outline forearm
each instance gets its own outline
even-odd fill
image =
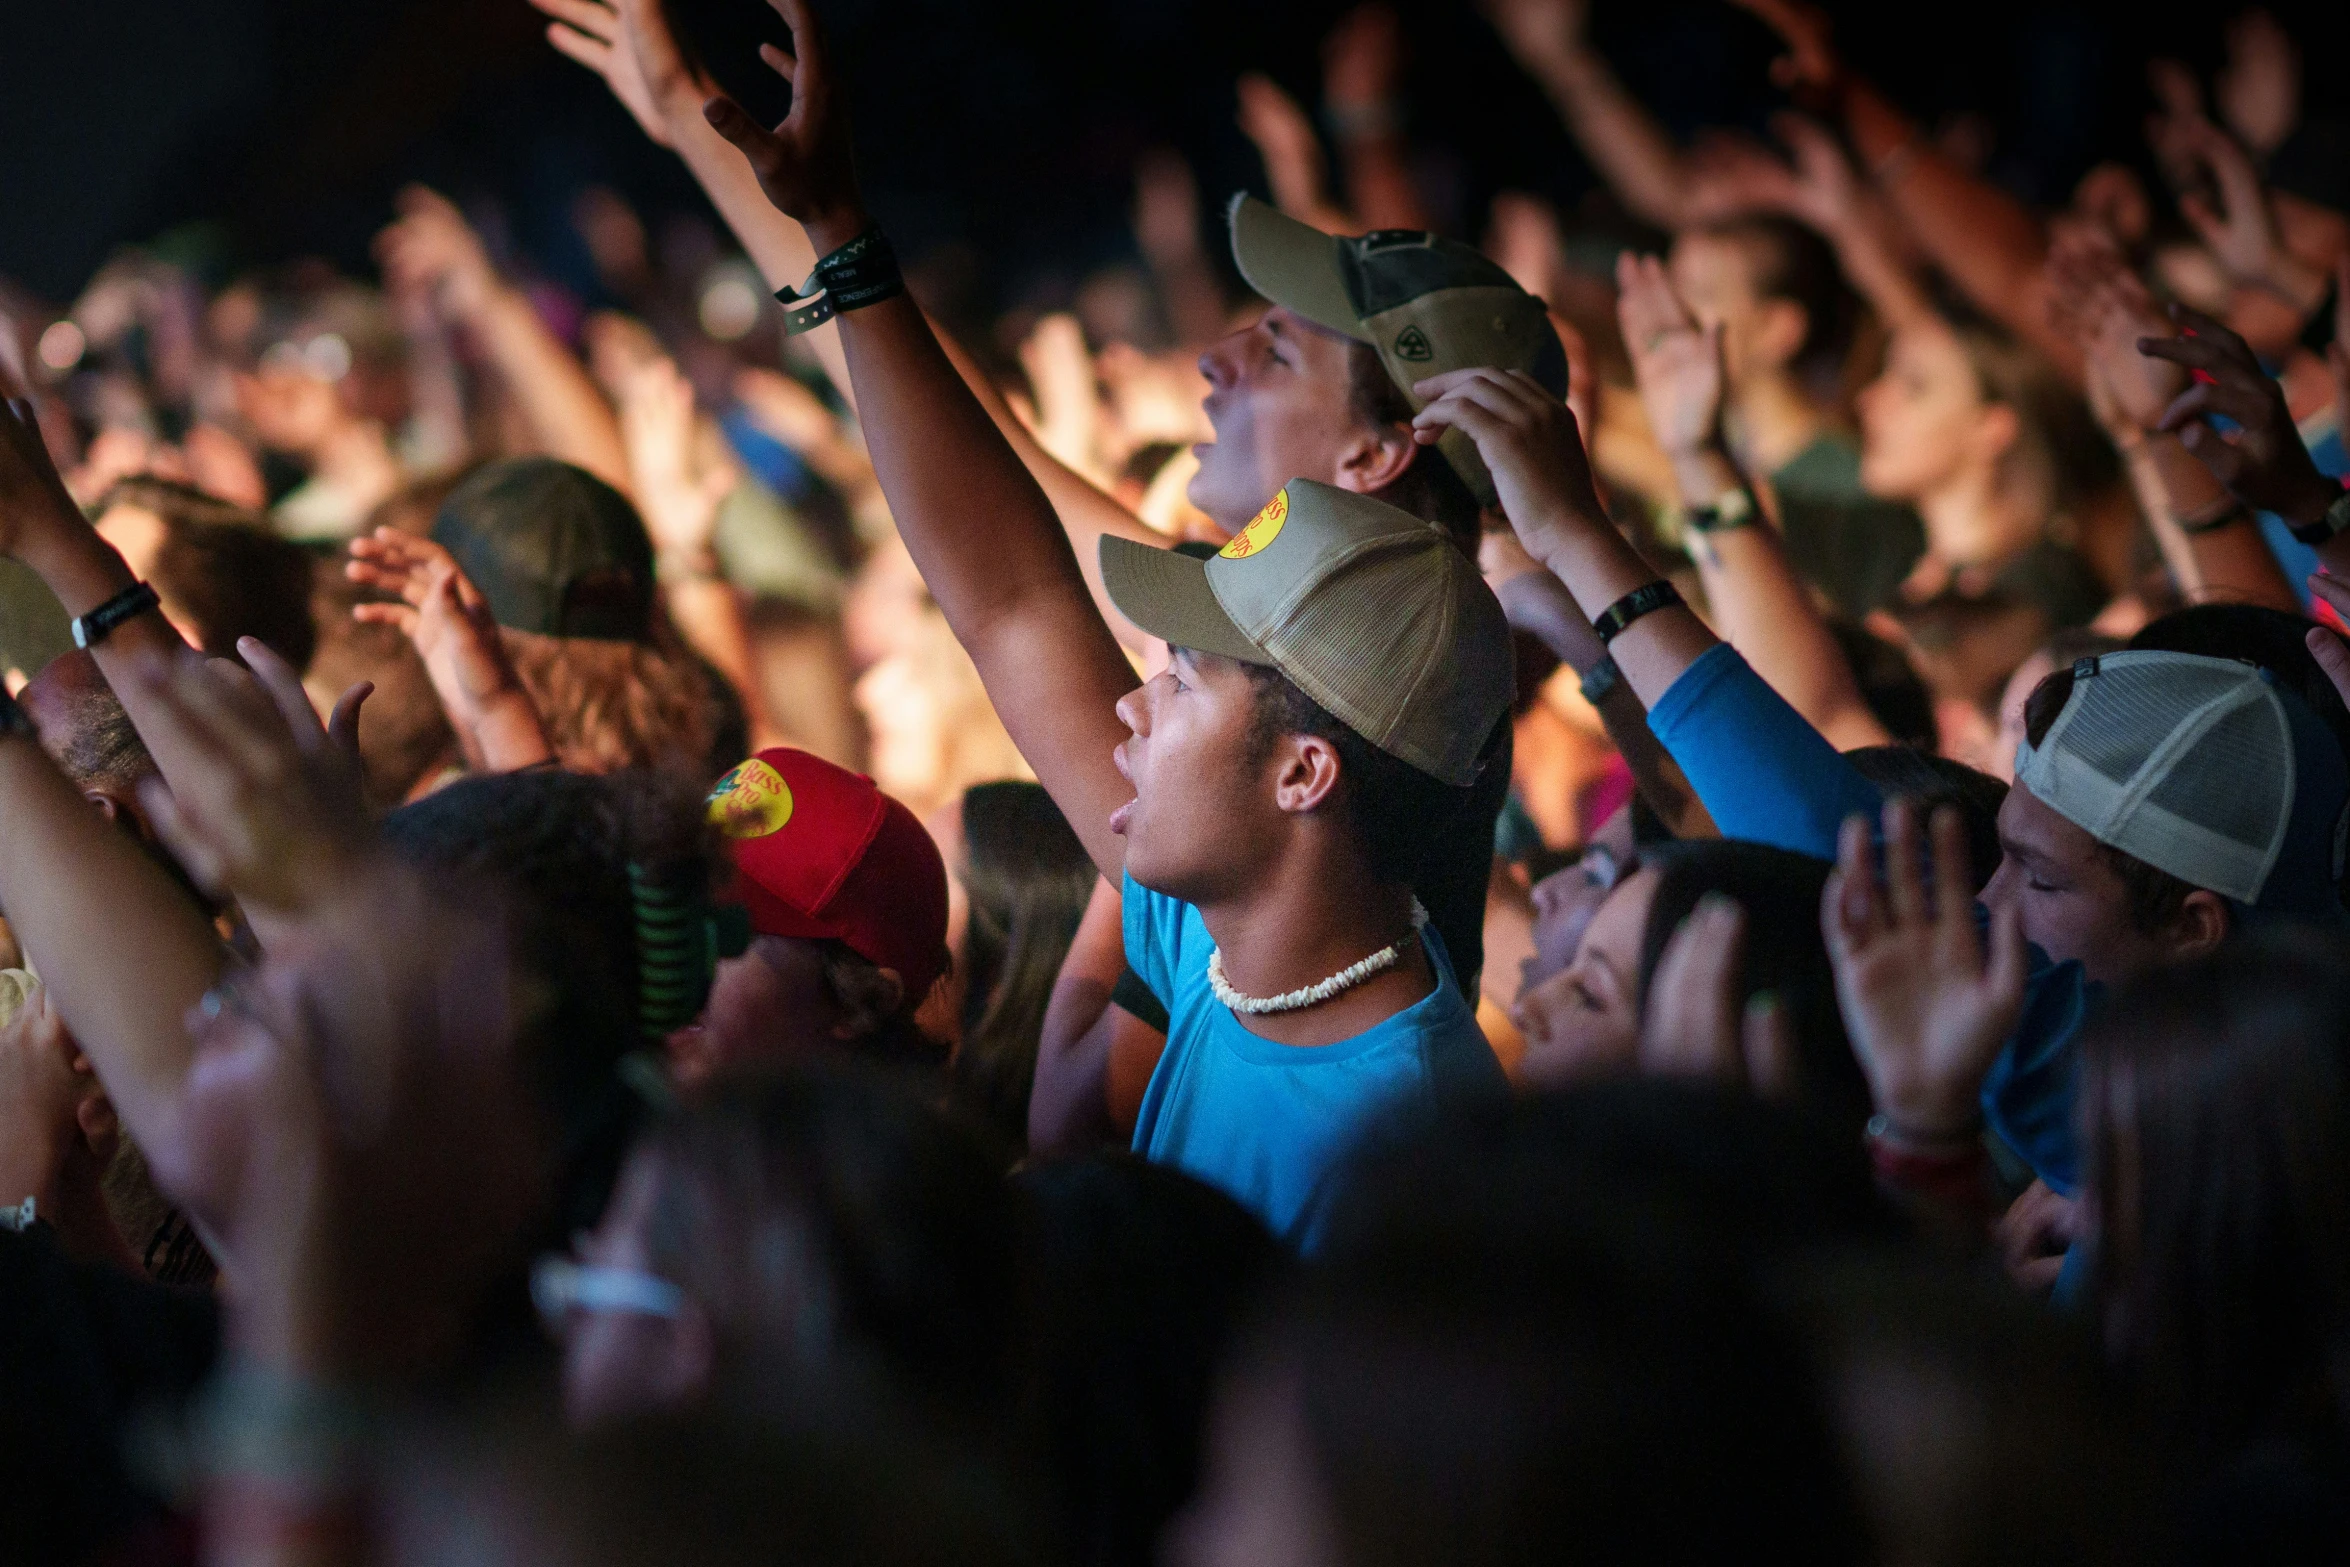
[[[838,318],[877,473],[908,551],[958,639],[970,654],[1012,737],[1107,875],[1123,875],[1123,840],[1108,831],[1108,814],[1129,793],[1110,756],[1123,731],[1115,706],[1137,683],[1133,670],[1093,604],[1070,542],[1049,502],[955,368],[912,299],[902,295]]]
[[[144,850],[90,807],[32,739],[0,738],[0,793],[10,804],[0,816],[0,901],[24,950],[107,1089],[126,1127],[165,1179],[178,1145],[180,1099],[192,1056],[184,1018],[220,976],[222,948],[204,914]]]
[[[527,298],[518,291],[501,285],[467,323],[478,345],[496,369],[542,451],[581,468],[625,491],[629,483],[625,452],[617,419],[579,360],[549,331]]]
[[[2125,454],[2132,487],[2181,594],[2190,603],[2223,602],[2260,604],[2298,614],[2302,603],[2248,512],[2216,530],[2191,532],[2187,526],[2237,509],[2215,477],[2172,435],[2152,432]]]
[[[1112,1029],[1109,1019],[1112,997],[1125,965],[1120,886],[1099,878],[1050,994],[1040,1038],[1029,1111],[1028,1135],[1031,1154],[1075,1152],[1115,1139],[1108,1098]]]
[[[1649,724],[1647,710],[1629,686],[1619,681],[1596,705],[1610,738],[1632,772],[1636,790],[1677,839],[1712,838],[1722,836],[1682,769],[1656,737]]]
[[[1849,279],[1889,330],[1896,331],[1934,316],[1934,308],[1918,276],[1903,256],[1892,227],[1899,221],[1875,197],[1865,197],[1861,206],[1831,227],[1826,235]]]
[[[1687,181],[1679,152],[1661,126],[1623,86],[1596,50],[1578,46],[1524,62],[1536,75],[1579,146],[1617,196],[1637,218],[1663,229],[1683,227]]]
[[[1840,750],[1887,743],[1891,737],[1865,705],[1847,660],[1822,619],[1809,591],[1788,563],[1774,528],[1758,514],[1746,525],[1689,535],[1688,548],[1699,569],[1717,632],[1741,652],[1760,675]],[[1674,465],[1684,506],[1711,506],[1724,496],[1742,493],[1743,480],[1724,453],[1715,448],[1684,455]]]
[[[1966,171],[1932,145],[1920,129],[1869,84],[1855,82],[1846,93],[1846,125],[1856,152],[1892,211],[1937,267],[1979,308],[2035,347],[2077,383],[2082,373],[2082,356],[2078,343],[2051,320],[2044,269],[2047,235],[2026,205],[1992,183]]]

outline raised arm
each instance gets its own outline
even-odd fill
[[[771,288],[800,287],[819,256],[801,224],[771,203],[744,157],[707,122],[701,110],[714,89],[690,72],[669,33],[657,0],[617,0],[618,11],[598,0],[531,0],[540,10],[557,19],[548,34],[562,51],[598,72],[654,139],[679,154]],[[1096,558],[1099,537],[1107,533],[1160,545],[1166,541],[1118,502],[1048,454],[1022,425],[982,371],[949,337],[932,330],[986,413],[1052,502],[1101,610],[1130,646],[1141,647],[1142,636],[1113,614],[1099,588]],[[808,335],[818,357],[844,397],[856,406],[856,390],[847,367],[837,325],[827,323]]]
[[[837,318],[877,472],[906,545],[1021,750],[1080,835],[1105,877],[1123,875],[1123,840],[1108,826],[1112,811],[1133,797],[1112,756],[1127,734],[1115,706],[1136,684],[1132,670],[1093,604],[1066,535],[1048,500],[965,383],[914,302],[902,293]],[[791,29],[796,55],[765,47],[761,55],[794,85],[792,112],[773,130],[760,126],[730,99],[713,97],[706,110],[710,123],[741,150],[770,199],[829,253],[871,229],[853,173],[846,112],[835,93],[820,33],[805,0],[772,0]]]
[[[2093,238],[2067,238],[2051,252],[2052,293],[2061,317],[2082,340],[2092,407],[2126,460],[2134,492],[2182,595],[2190,602],[2248,602],[2298,612],[2302,604],[2251,516],[2174,434],[2156,427],[2175,398],[2188,388],[2188,377],[2180,366],[2137,352],[2141,336],[2172,337],[2172,329],[2140,281],[2113,248]]]
[[[1875,86],[1848,71],[1836,54],[1826,12],[1804,0],[1731,0],[1779,33],[1789,52],[1773,69],[1780,84],[1837,109],[1861,167],[1868,171],[1891,208],[1932,261],[1979,309],[2005,325],[2077,380],[2081,364],[2078,347],[2050,316],[2043,265],[2047,241],[2043,226],[2025,205],[1997,186],[1969,172],[1934,147],[1918,126]]]
[[[1756,509],[1751,490],[1728,453],[1720,423],[1724,377],[1719,326],[1701,327],[1674,291],[1660,261],[1627,253],[1618,261],[1619,311],[1625,342],[1653,429],[1671,461],[1680,500],[1693,516],[1711,516],[1717,525],[1692,529],[1689,540],[1718,629],[1762,677],[1840,750],[1883,744],[1892,738],[1864,703],[1848,662],[1779,544],[1776,532]]]
[[[628,474],[615,418],[580,361],[546,326],[526,296],[499,276],[473,230],[451,202],[420,185],[401,193],[401,217],[378,238],[378,254],[395,291],[429,293],[442,314],[469,334],[498,374],[540,450],[625,488]]]
[[[1347,205],[1365,229],[1428,229],[1433,227],[1412,175],[1399,92],[1403,53],[1401,24],[1394,8],[1383,0],[1371,0],[1348,13],[1326,38],[1323,49],[1325,113],[1334,135]]]
[[[1661,228],[1678,229],[1688,223],[1688,173],[1679,150],[1651,114],[1629,93],[1586,38],[1587,0],[1485,0],[1484,10],[1515,58],[1546,92],[1581,149],[1633,216]]]
[[[1629,621],[1608,647],[1624,679],[1648,709],[1650,726],[1685,774],[1724,836],[1760,841],[1823,857],[1832,852],[1840,824],[1853,810],[1875,811],[1880,797],[1837,751],[1676,598]],[[1432,441],[1446,428],[1459,428],[1472,437],[1495,478],[1502,507],[1524,546],[1565,584],[1585,618],[1595,621],[1660,579],[1613,526],[1599,506],[1572,413],[1521,372],[1474,368],[1423,381],[1414,389],[1428,402],[1414,421],[1419,440]]]

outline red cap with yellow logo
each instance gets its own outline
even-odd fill
[[[948,902],[945,866],[933,840],[907,807],[880,792],[871,780],[799,750],[779,747],[761,751],[729,772],[709,795],[709,817],[729,841],[738,875],[730,896],[746,905],[756,932],[783,937],[840,940],[867,960],[898,972],[910,1000],[921,1001],[946,970]]]

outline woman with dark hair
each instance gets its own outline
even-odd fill
[[[959,878],[968,900],[968,917],[956,972],[963,986],[960,1040],[950,1070],[963,1100],[1018,1145],[1026,1141],[1029,1099],[1046,1005],[1098,877],[1094,865],[1048,793],[1035,783],[999,780],[967,789],[960,805],[963,849]]]
[[[1866,1091],[1843,1030],[1817,914],[1827,863],[1755,843],[1702,839],[1643,850],[1639,868],[1617,882],[1584,931],[1575,959],[1565,970],[1521,995],[1512,1016],[1528,1041],[1523,1073],[1527,1083],[1542,1086],[1634,1071],[1653,982],[1672,936],[1711,898],[1726,898],[1744,911],[1746,936],[1733,987],[1739,1010],[1764,999],[1788,1018],[1796,1048],[1797,1098],[1860,1129],[1867,1116]]]
[[[2257,1501],[2276,1526],[2306,1527],[2325,1519],[2338,1543],[2350,1544],[2348,1439],[2350,1435],[2350,948],[2340,938],[2280,930],[2257,933],[2212,955],[2152,972],[2103,1010],[2082,1038],[2089,1210],[2094,1216],[2092,1289],[2106,1345],[2193,1468],[2222,1476],[2214,1510],[2235,1519]]]

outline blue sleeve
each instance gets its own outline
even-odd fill
[[[1724,837],[1758,842],[1820,858],[1834,859],[1842,821],[1856,813],[1876,818],[1883,796],[1813,727],[1760,678],[1732,647],[1720,643],[1694,662],[1649,711],[1650,729],[1679,765]]]
[[[1144,888],[1129,876],[1123,880],[1121,899],[1122,934],[1128,966],[1171,1011],[1176,992],[1175,977],[1181,969],[1185,903]]]

